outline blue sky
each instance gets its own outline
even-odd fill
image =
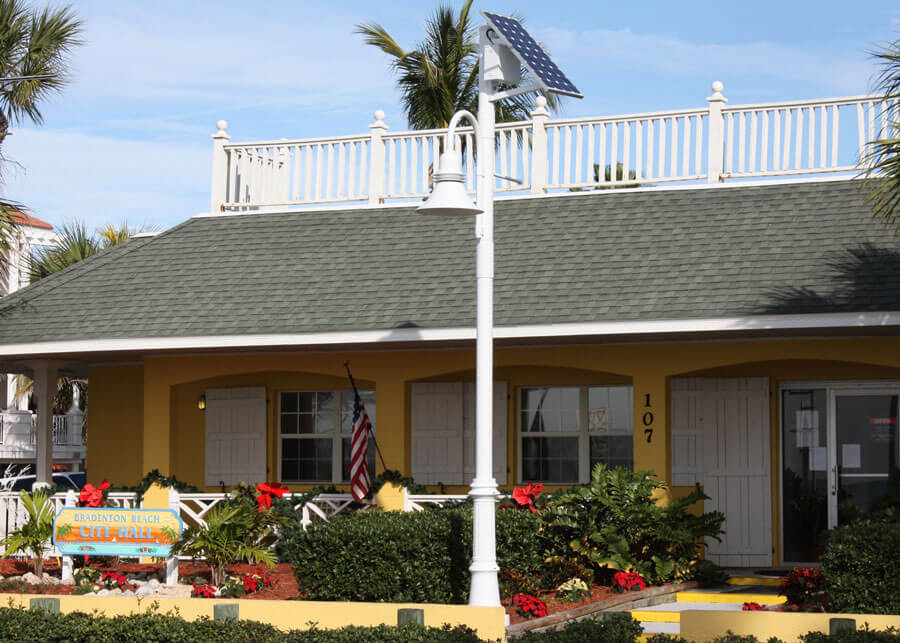
[[[380,21],[402,45],[411,48],[422,35],[422,25],[438,3],[406,0],[318,2],[216,2],[79,0],[72,7],[86,21],[85,44],[72,56],[73,84],[44,105],[44,127],[17,126],[5,144],[4,195],[29,205],[34,215],[56,224],[79,218],[94,226],[126,220],[166,228],[208,208],[212,135],[217,119],[226,119],[233,141],[323,136],[365,132],[375,109],[383,109],[393,131],[407,128],[385,57],[353,34],[354,24]],[[585,94],[585,100],[566,100],[562,116],[617,114],[703,106],[712,80],[721,80],[731,104],[860,94],[869,91],[875,68],[867,52],[876,45],[900,37],[900,7],[893,1],[630,2],[580,1],[476,0],[476,8],[523,16],[529,28]]]

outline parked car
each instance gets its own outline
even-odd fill
[[[79,492],[86,483],[86,472],[55,472],[51,475],[53,484],[64,489],[72,489]],[[0,489],[16,491],[24,490],[31,491],[36,478],[35,474],[19,476],[18,478],[0,478]]]

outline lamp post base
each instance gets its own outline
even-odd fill
[[[496,501],[498,494],[496,481],[492,478],[486,481],[474,480],[469,494],[473,499],[473,558],[470,566],[471,580],[469,606],[501,606],[498,577],[499,567],[496,562],[495,549],[496,535]]]

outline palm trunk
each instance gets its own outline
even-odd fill
[[[41,555],[37,551],[34,560],[34,573],[39,579],[43,580],[43,560]]]

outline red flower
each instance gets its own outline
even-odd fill
[[[626,591],[632,591],[643,590],[647,587],[644,580],[639,574],[631,572],[620,572],[614,573],[614,590],[619,593]]]
[[[206,598],[214,598],[216,594],[216,588],[210,585],[193,585],[192,593],[194,596]]]
[[[743,611],[764,611],[768,608],[765,604],[761,604],[754,602],[744,602],[742,607]]]
[[[513,500],[522,508],[527,508],[533,513],[537,512],[534,506],[534,501],[540,494],[543,488],[543,482],[536,485],[529,484],[523,488],[515,488],[512,493]]]
[[[259,507],[258,508],[261,513],[266,508],[270,508],[272,505],[272,495],[264,494],[257,497],[256,501]]]
[[[109,586],[116,584],[121,588],[128,584],[127,577],[120,573],[110,571],[102,574],[101,581],[102,582]]]
[[[89,483],[85,484],[79,494],[79,506],[86,507],[99,507],[106,504],[102,493],[110,487],[108,480],[104,478],[100,485],[96,487]]]
[[[545,603],[539,599],[533,596],[524,594],[515,594],[512,600],[518,611],[521,615],[526,616],[543,617],[547,615],[547,609]]]

